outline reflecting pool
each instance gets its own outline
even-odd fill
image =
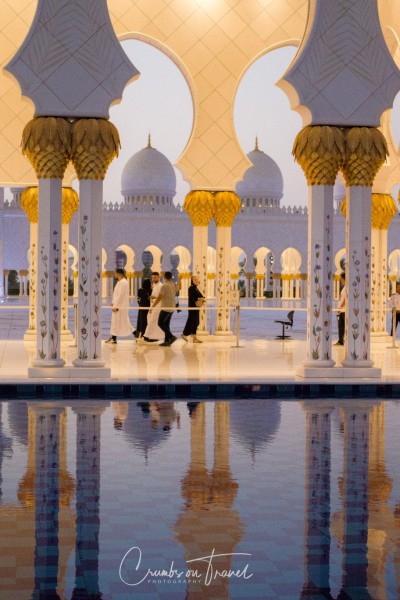
[[[91,399],[75,401],[0,401],[0,600],[125,600],[185,600],[260,599],[264,600],[325,599],[389,600],[400,598],[400,406],[397,401],[362,400],[280,401],[273,400],[191,401],[108,401]]]

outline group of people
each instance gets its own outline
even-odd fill
[[[163,277],[164,281],[162,284],[159,272],[153,272],[150,279],[144,279],[141,287],[138,292],[138,298],[139,308],[136,329],[134,331],[129,318],[129,286],[124,269],[118,268],[115,274],[117,281],[113,292],[110,337],[106,343],[116,344],[118,336],[126,337],[133,334],[138,341],[153,343],[163,340],[160,346],[171,346],[178,338],[171,333],[170,324],[173,313],[179,304],[177,300],[180,288],[180,278],[178,284],[173,283],[172,272],[166,271]],[[188,292],[188,305],[189,309],[187,321],[181,336],[186,343],[191,335],[194,343],[202,343],[196,334],[199,323],[199,310],[207,301],[198,288],[199,281],[197,277],[193,275]]]

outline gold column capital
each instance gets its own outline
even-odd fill
[[[35,170],[38,179],[58,178],[62,179],[66,168],[70,159],[71,145],[71,124],[69,120],[61,117],[37,117],[29,121],[23,130],[22,139],[22,152],[30,161]]]
[[[77,192],[73,189],[69,187],[62,187],[62,224],[69,224],[72,218],[73,214],[77,211],[79,204],[79,200]]]
[[[193,190],[187,194],[183,205],[184,209],[188,214],[191,220],[193,226],[208,226],[213,214],[214,198],[212,192],[204,190]]]
[[[222,191],[220,192],[216,192],[214,196],[214,209],[213,214],[217,227],[231,227],[235,217],[239,212],[241,208],[241,200],[235,192],[229,191]]]
[[[21,207],[27,214],[30,223],[38,223],[38,186],[30,186],[32,187],[25,188],[21,194]],[[74,213],[77,209],[79,204],[78,195],[76,191],[69,187],[62,187],[62,224],[69,224]]]
[[[71,157],[79,180],[85,179],[94,180],[103,180],[107,171],[109,165],[118,154],[120,146],[120,142],[118,130],[109,120],[92,118],[84,118],[75,120],[72,127],[72,140]]]
[[[30,223],[38,223],[38,186],[31,186],[23,190],[21,194],[21,207],[26,213],[28,217]]]
[[[397,212],[396,204],[394,200],[390,195],[373,193],[372,195],[371,216],[371,225],[372,229],[387,230],[391,220]],[[346,216],[346,198],[343,199],[340,209],[344,217]]]
[[[377,128],[371,127],[352,127],[344,129],[345,143],[345,159],[342,168],[342,170],[347,186],[355,186],[372,187],[375,176],[386,159],[388,155],[388,149],[385,137]]]
[[[292,153],[295,158],[305,173],[308,185],[334,185],[337,174],[343,162],[344,156],[344,137],[340,128],[332,126],[315,126],[304,127],[297,135],[294,142]]]

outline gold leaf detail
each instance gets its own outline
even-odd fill
[[[85,179],[98,180],[103,180],[107,171],[109,165],[112,161],[119,154],[120,143],[118,131],[114,125],[109,121],[105,119],[86,119],[82,118],[74,121],[72,129],[72,160],[79,180]]]
[[[211,191],[195,190],[188,193],[184,202],[184,208],[191,220],[193,226],[208,226],[213,213],[214,201],[214,197]]]
[[[343,162],[344,156],[344,139],[342,131],[338,127],[328,126],[307,126],[297,135],[293,146],[292,153],[302,168],[306,176],[308,185],[334,185],[337,174]]]
[[[70,121],[64,118],[54,117],[38,117],[33,119],[25,126],[22,136],[22,152],[29,159],[35,170],[38,179],[43,178],[62,178],[70,158],[71,144],[71,125]]]

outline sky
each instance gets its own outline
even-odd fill
[[[193,120],[193,108],[189,88],[183,75],[173,61],[153,46],[137,40],[122,41],[123,48],[141,74],[139,78],[125,89],[121,103],[111,108],[110,117],[120,132],[122,149],[118,158],[110,165],[105,182],[104,198],[105,202],[121,202],[120,181],[123,167],[131,156],[146,146],[149,132],[154,146],[174,164],[182,153],[189,139]],[[247,153],[254,149],[255,137],[258,136],[259,147],[276,161],[282,171],[284,182],[284,195],[281,204],[293,206],[305,206],[307,202],[307,185],[301,168],[294,162],[291,152],[295,136],[302,127],[301,117],[291,109],[286,94],[275,85],[291,62],[296,52],[295,47],[285,47],[273,51],[261,57],[247,70],[239,84],[234,105],[234,122],[236,134],[243,151]],[[396,98],[392,116],[392,126],[394,139],[398,147],[400,141],[400,93]],[[177,177],[177,194],[174,200],[182,204],[189,187],[183,179],[179,170],[175,169]],[[395,198],[399,186],[395,186]]]

